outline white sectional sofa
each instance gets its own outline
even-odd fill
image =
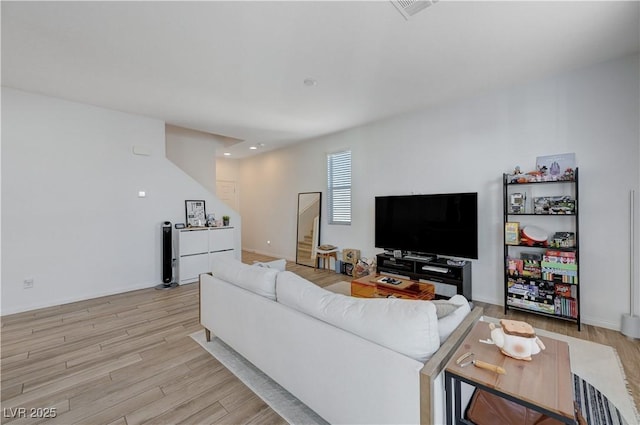
[[[200,275],[200,317],[209,341],[214,334],[329,422],[333,424],[377,424],[444,423],[444,387],[441,370],[461,341],[481,315],[481,308],[471,310],[463,296],[457,296],[443,304],[395,299],[361,299],[330,292],[290,272],[269,268],[246,265],[232,259],[222,259],[214,264],[212,273]]]

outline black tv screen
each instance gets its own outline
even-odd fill
[[[388,250],[398,250],[474,259],[478,259],[477,193],[453,193],[449,194],[390,196],[375,197],[375,247]]]

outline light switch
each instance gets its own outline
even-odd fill
[[[150,156],[151,154],[151,149],[145,146],[138,145],[134,145],[136,146],[133,146],[133,152],[135,155]]]
[[[146,192],[144,191],[139,191],[138,193],[138,197],[142,198],[146,197]]]

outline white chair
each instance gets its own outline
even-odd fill
[[[336,262],[337,260],[337,254],[339,250],[335,247],[328,249],[322,249],[322,245],[316,249],[316,257],[314,263],[314,269],[318,270],[320,259],[324,260],[323,261],[323,269],[331,269],[331,260],[332,256]]]

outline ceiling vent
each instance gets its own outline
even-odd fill
[[[422,10],[436,3],[439,0],[391,0],[392,5],[393,4],[406,20],[407,20],[412,16],[416,14]]]

